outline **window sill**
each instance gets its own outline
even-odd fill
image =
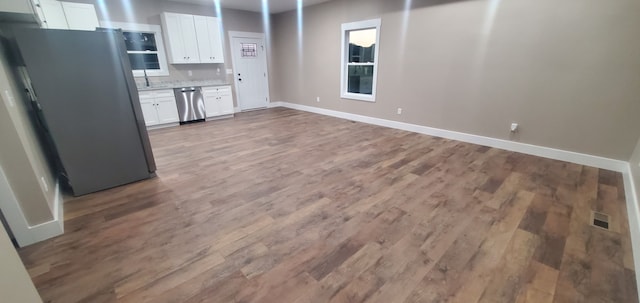
[[[376,102],[375,99],[375,95],[358,94],[350,93],[343,93],[342,95],[341,93],[341,98],[344,99],[356,100],[361,101],[372,102],[372,103]]]

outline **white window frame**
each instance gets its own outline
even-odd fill
[[[147,70],[147,76],[169,76],[169,72],[164,45],[162,31],[160,25],[148,24],[124,23],[120,22],[100,21],[100,26],[107,28],[116,28],[125,31],[148,33],[153,33],[155,37],[158,57],[160,68],[159,70]],[[144,77],[144,70],[132,70],[134,77]],[[146,52],[133,51],[130,53],[144,53]]]
[[[381,19],[373,19],[342,24],[342,35],[341,58],[341,98],[372,102],[375,102],[376,98],[377,79],[380,48],[380,37]],[[348,54],[349,50],[348,33],[349,31],[369,29],[373,29],[376,28],[376,43],[373,66],[374,67],[372,85],[372,95],[367,94],[351,93],[347,91],[348,89]],[[358,64],[350,64],[354,66]]]

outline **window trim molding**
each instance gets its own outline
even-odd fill
[[[158,76],[170,76],[168,67],[161,26],[153,24],[143,24],[120,22],[115,22],[100,20],[100,26],[107,28],[116,28],[121,29],[124,31],[131,31],[151,33],[155,35],[158,58],[160,66],[160,70],[147,70],[147,75],[151,77]],[[145,73],[141,70],[132,70],[134,77],[143,77]]]
[[[341,27],[341,35],[342,39],[341,46],[341,67],[340,65],[341,74],[340,95],[342,99],[349,99],[362,101],[375,102],[376,100],[377,81],[378,69],[378,61],[380,50],[380,38],[381,18],[373,19],[347,23],[343,23]],[[372,86],[372,95],[352,93],[347,92],[348,47],[347,34],[348,31],[365,29],[370,29],[375,27],[376,31],[376,47],[374,57],[374,68]]]

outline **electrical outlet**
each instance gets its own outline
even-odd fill
[[[512,123],[510,128],[511,132],[517,132],[519,127],[518,123]]]
[[[45,179],[43,178],[45,177],[40,177],[41,182],[46,193],[47,192],[49,191],[48,185]]]
[[[231,69],[226,69],[226,74],[228,75],[232,75],[233,74],[233,70]]]
[[[193,74],[192,70],[188,70],[188,76],[191,76],[189,77],[193,76]]]
[[[316,102],[320,102],[320,97],[318,97],[320,96],[316,97]]]
[[[397,108],[397,114],[400,115],[402,114],[402,108]]]

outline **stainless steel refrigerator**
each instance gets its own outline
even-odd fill
[[[25,88],[35,113],[34,122],[41,131],[43,144],[56,163],[57,169],[61,178],[76,196],[98,191],[152,177],[156,168],[140,104],[137,90],[123,40],[122,32],[114,30],[94,31],[82,31],[35,29],[16,29],[15,34],[19,65],[23,65]]]

